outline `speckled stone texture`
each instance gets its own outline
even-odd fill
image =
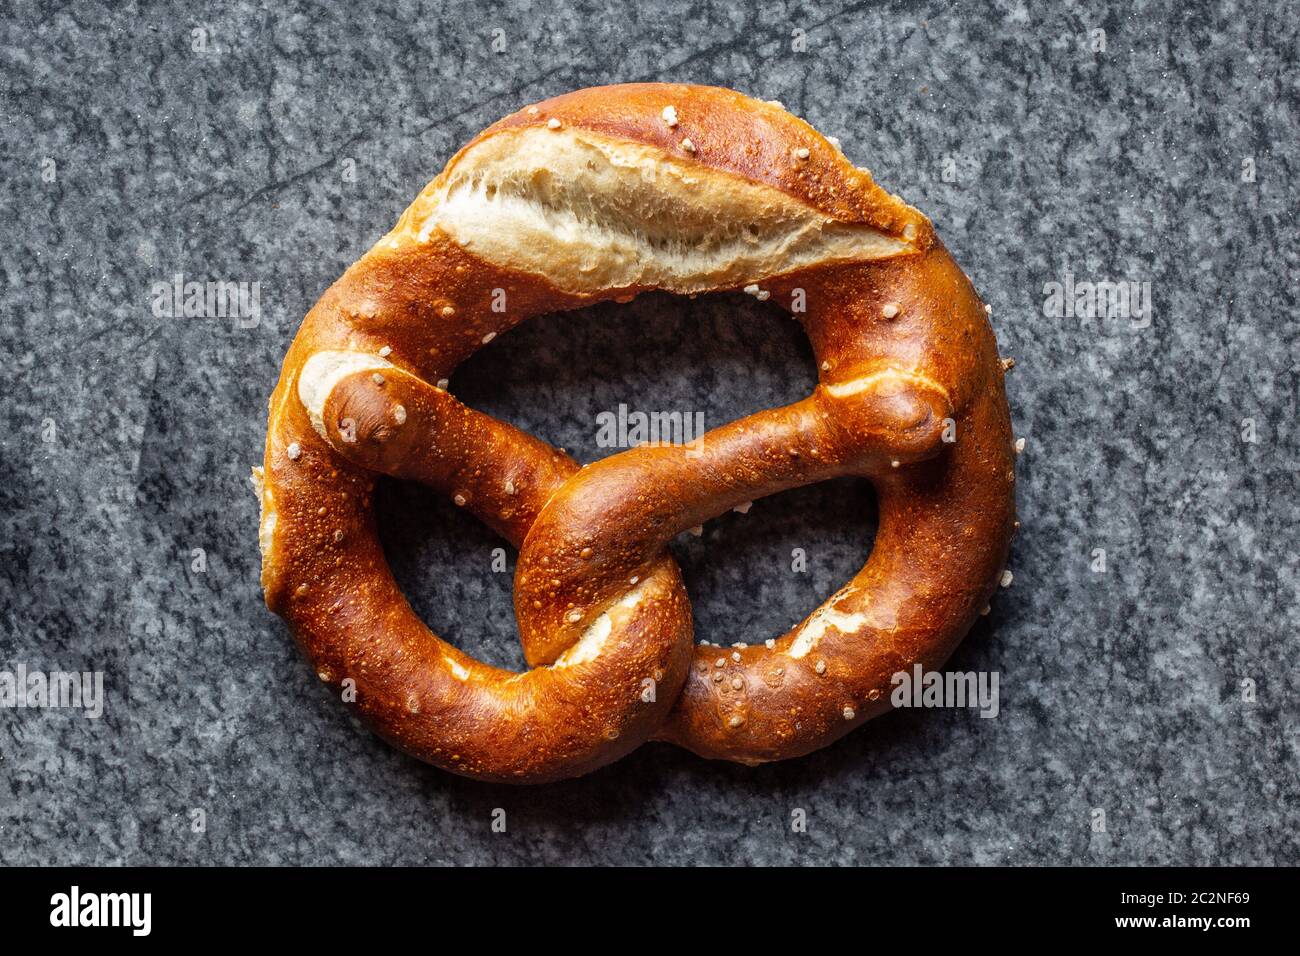
[[[634,5],[392,3],[354,14],[294,4],[12,4],[0,24],[3,168],[0,320],[0,668],[103,670],[108,712],[98,722],[67,711],[0,710],[0,863],[1232,863],[1298,863],[1297,480],[1297,23],[1286,2],[1087,4],[702,4],[648,0]],[[268,396],[299,318],[475,131],[522,104],[580,86],[635,80],[711,82],[779,101],[842,141],[848,155],[928,214],[989,303],[1002,351],[1019,361],[1008,382],[1021,456],[1014,578],[950,665],[1000,674],[1001,712],[898,711],[810,758],[756,769],[714,764],[658,744],[586,779],[535,790],[479,785],[422,766],[373,739],[320,684],[261,600],[249,466],[260,461]],[[816,377],[798,326],[753,298],[645,296],[630,304],[547,318],[503,336],[456,374],[454,392],[588,460],[600,457],[595,415],[618,407],[704,412],[708,426],[806,394]],[[787,629],[853,573],[869,551],[875,508],[869,486],[846,481],[784,494],[717,521],[679,547],[702,639],[758,641]],[[433,627],[487,661],[518,666],[509,574],[492,572],[493,536],[464,514],[419,488],[387,485],[378,503],[390,558],[415,607]],[[155,316],[152,286],[174,277],[260,283],[260,322]],[[1150,283],[1150,322],[1047,315],[1044,286],[1066,275]],[[791,571],[792,549],[805,549],[807,572]],[[506,810],[507,833],[492,832],[493,809]],[[793,810],[806,811],[807,833],[791,830]]]

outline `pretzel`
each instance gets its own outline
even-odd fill
[[[264,467],[253,471],[261,506],[262,587],[269,607],[284,618],[321,679],[341,692],[380,735],[421,760],[476,779],[530,783],[577,776],[616,759],[650,738],[671,742],[707,757],[753,764],[808,754],[889,708],[890,676],[913,665],[941,667],[999,585],[1015,524],[1013,448],[1001,363],[983,303],[922,214],[880,188],[823,136],[781,107],[723,89],[675,84],[636,84],[581,90],[530,106],[489,127],[458,152],[387,234],[329,289],[306,317],[286,356],[270,408]],[[447,391],[451,371],[495,337],[532,316],[632,297],[651,288],[686,294],[741,290],[788,309],[807,331],[821,374],[812,395],[788,407],[761,412],[706,433],[698,447],[641,445],[584,467],[536,438],[464,406]],[[676,534],[767,494],[843,475],[867,476],[876,487],[881,520],[866,567],[805,620],[780,638],[728,647],[694,643],[689,601],[667,545]],[[423,482],[466,508],[520,549],[515,580],[515,612],[529,670],[519,675],[476,662],[427,630],[404,600],[384,559],[371,506],[380,474]]]

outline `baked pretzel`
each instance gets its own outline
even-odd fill
[[[586,773],[655,736],[707,756],[752,764],[806,754],[889,708],[890,676],[915,664],[939,668],[996,591],[1015,524],[1013,449],[1001,363],[983,303],[920,213],[880,188],[814,128],[781,108],[724,89],[674,84],[636,84],[582,90],[530,106],[489,127],[459,151],[384,237],[334,284],[307,315],[287,355],[270,407],[264,469],[254,469],[261,502],[262,583],[269,608],[284,617],[323,682],[354,693],[357,709],[383,737],[418,758],[468,777],[536,783]],[[632,297],[651,288],[690,294],[740,289],[788,308],[807,331],[821,372],[818,386],[802,402],[750,416],[705,434],[701,447],[641,446],[584,467],[534,437],[461,405],[447,390],[452,370],[493,338],[531,316]],[[873,553],[860,573],[790,632],[760,645],[694,645],[689,601],[666,545],[676,534],[767,494],[842,475],[868,476],[878,493],[880,518]],[[433,635],[414,615],[386,566],[371,508],[376,474],[420,481],[452,497],[520,549],[515,581],[516,616],[530,670],[520,675],[483,665]]]

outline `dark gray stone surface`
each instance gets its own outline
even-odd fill
[[[1300,863],[1297,702],[1297,342],[1297,23],[1287,3],[987,4],[698,4],[649,0],[635,5],[390,3],[365,13],[297,5],[13,4],[0,23],[3,170],[0,317],[0,668],[103,670],[108,700],[100,721],[67,711],[0,710],[0,862],[197,863]],[[1014,580],[950,665],[1000,673],[1001,715],[988,721],[964,710],[897,712],[804,760],[754,769],[711,764],[658,744],[584,780],[535,790],[482,786],[421,766],[370,737],[320,685],[261,600],[249,466],[260,459],[267,397],[300,316],[478,128],[532,100],[580,86],[631,80],[700,81],[777,99],[842,141],[847,154],[928,214],[988,301],[1003,351],[1020,361],[1008,383],[1022,456]],[[815,375],[797,326],[744,296],[683,301],[655,294],[632,304],[546,319],[504,336],[460,371],[452,387],[473,404],[594,459],[596,412],[618,406],[705,411],[709,425],[805,394]],[[758,640],[786,629],[855,571],[869,550],[873,505],[868,487],[847,482],[785,494],[717,522],[681,549],[702,638]],[[518,665],[508,575],[490,573],[491,534],[421,489],[386,487],[380,498],[387,544],[400,580],[429,624],[490,661]],[[1150,282],[1150,326],[1046,316],[1043,285],[1065,276]],[[155,317],[151,287],[174,276],[260,283],[261,322]],[[809,573],[790,573],[793,547],[807,549]],[[790,832],[792,809],[807,810],[808,833]],[[496,807],[507,810],[508,833],[490,832]]]

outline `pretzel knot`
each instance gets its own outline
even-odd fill
[[[338,688],[382,736],[422,760],[469,777],[537,783],[587,773],[655,737],[710,757],[755,764],[809,753],[887,709],[894,672],[942,665],[996,589],[1014,527],[1014,455],[1001,365],[984,306],[923,215],[882,190],[815,130],[780,107],[718,88],[642,83],[584,90],[533,105],[489,127],[458,153],[385,236],[319,300],[290,346],[270,409],[264,468],[254,470],[261,501],[262,582],[269,607],[283,616],[322,680]],[[531,316],[629,297],[651,288],[689,294],[741,289],[790,310],[809,335],[821,376],[809,398],[719,427],[696,446],[640,446],[583,467],[542,441],[462,405],[446,389],[452,370],[499,334]],[[867,476],[877,489],[880,517],[873,553],[859,574],[786,635],[760,643],[694,646],[689,602],[667,544],[677,533],[767,494],[843,475]],[[430,633],[403,599],[384,560],[370,503],[377,473],[421,482],[450,496],[519,548],[514,607],[530,671],[518,675],[484,665]]]

